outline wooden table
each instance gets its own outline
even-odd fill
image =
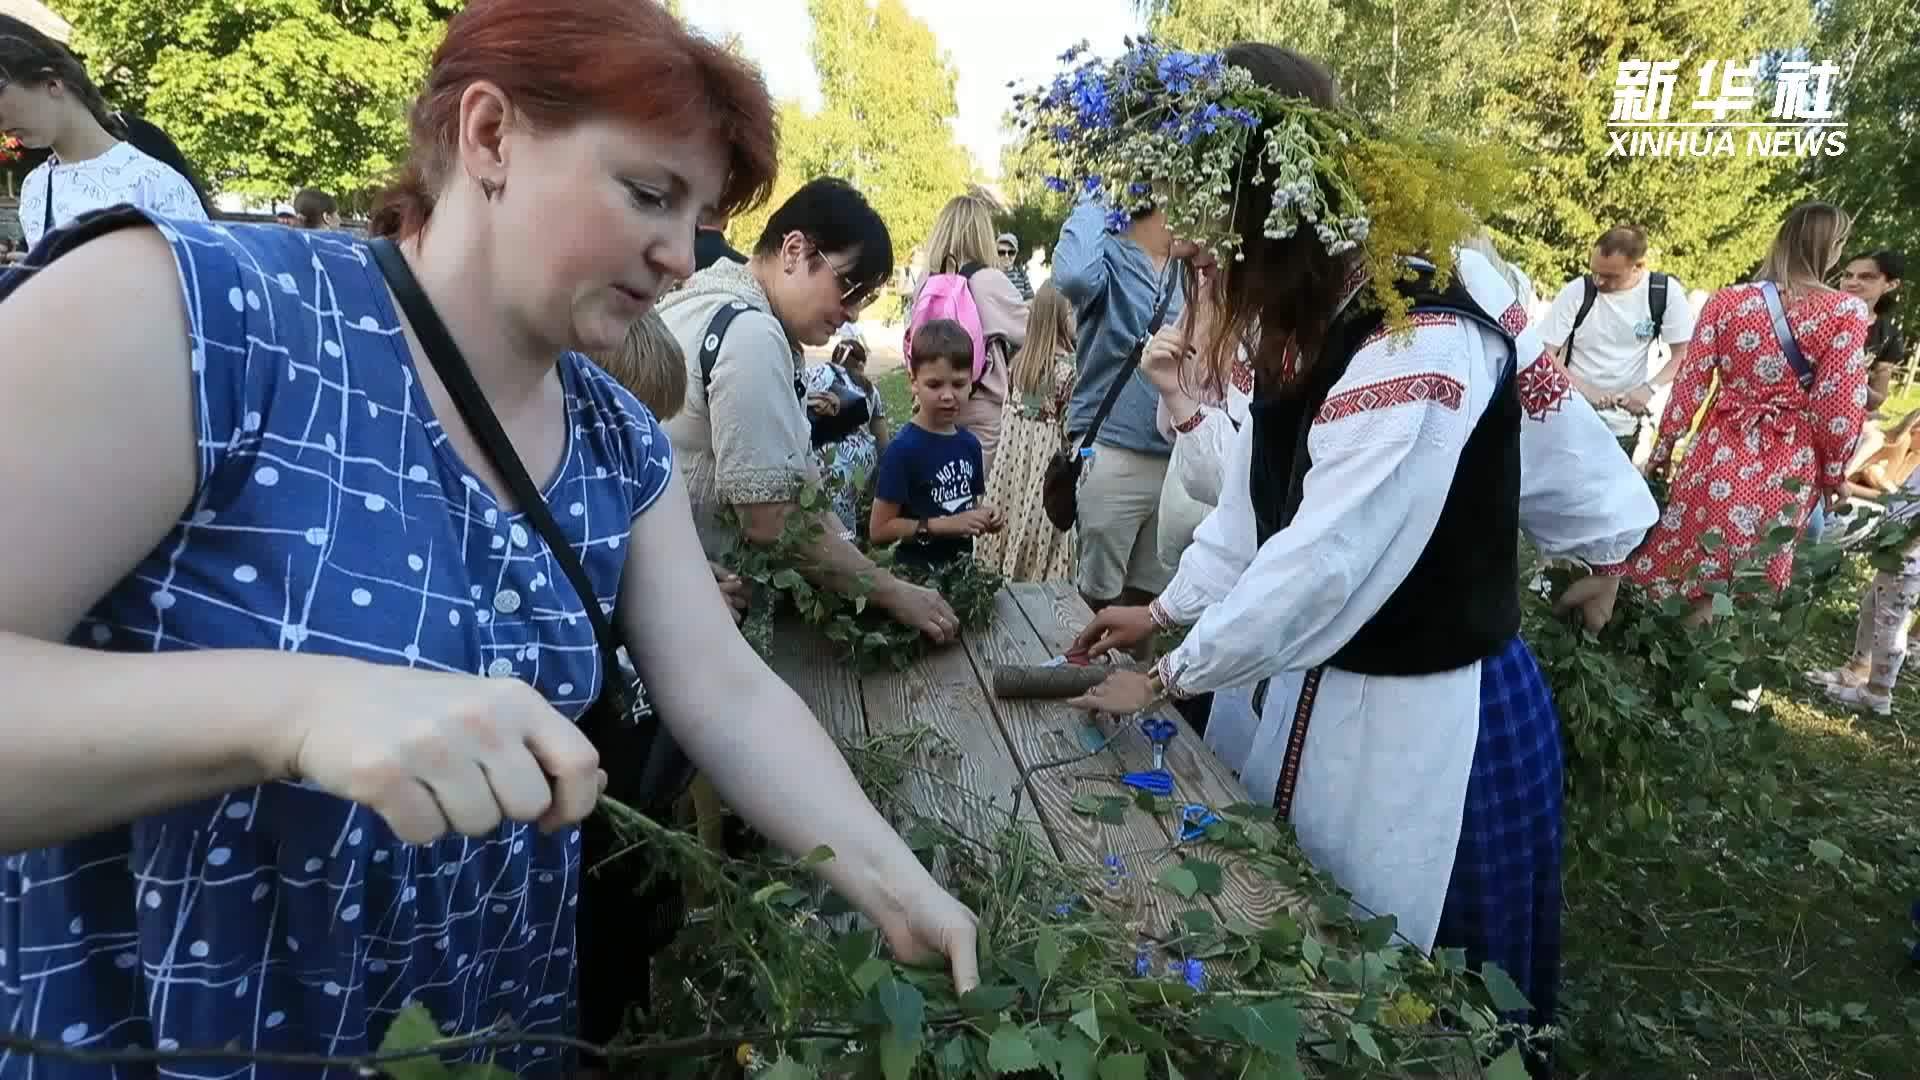
[[[998,595],[992,625],[957,644],[933,650],[906,671],[860,675],[836,659],[831,643],[804,627],[776,635],[773,668],[796,690],[836,739],[853,741],[930,726],[960,752],[921,754],[920,766],[940,779],[909,773],[904,792],[915,811],[941,820],[969,836],[985,840],[1007,824],[1010,814],[1055,856],[1072,865],[1097,867],[1114,854],[1127,870],[1113,899],[1132,908],[1132,921],[1154,932],[1165,932],[1177,913],[1206,903],[1223,920],[1236,916],[1263,927],[1277,911],[1305,908],[1305,898],[1234,867],[1228,859],[1221,894],[1188,902],[1153,884],[1162,872],[1182,860],[1171,818],[1130,808],[1121,824],[1109,825],[1070,807],[1076,794],[1129,796],[1133,792],[1115,781],[1124,773],[1152,768],[1151,746],[1130,719],[1101,752],[1075,764],[1028,773],[1033,766],[1080,756],[1089,750],[1081,735],[1091,717],[1056,701],[997,701],[989,693],[993,664],[1041,664],[1065,652],[1092,614],[1070,584],[1011,584]],[[1164,763],[1174,782],[1173,799],[1219,808],[1250,801],[1245,789],[1176,712],[1168,707],[1163,714],[1177,726]]]

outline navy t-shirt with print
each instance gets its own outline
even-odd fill
[[[985,487],[982,448],[976,436],[961,428],[950,434],[931,433],[915,423],[906,424],[889,444],[878,466],[875,497],[898,505],[904,518],[925,520],[962,513],[977,506]],[[947,563],[972,551],[972,538],[961,536],[935,536],[924,539],[910,538],[898,545],[896,560],[907,565],[930,566]]]

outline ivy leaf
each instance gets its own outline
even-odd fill
[[[401,1010],[391,1023],[379,1048],[379,1053],[399,1052],[424,1048],[442,1040],[442,1035],[425,1004],[414,1003]]]
[[[1029,998],[1037,1001],[1041,994],[1043,981],[1033,967],[1011,956],[1001,956],[995,961],[1002,973],[1011,978],[1025,990]]]
[[[873,995],[895,1034],[911,1033],[916,1038],[924,1025],[924,999],[920,991],[910,984],[898,978],[890,978],[874,986]]]
[[[1180,913],[1176,918],[1186,933],[1196,936],[1214,934],[1218,929],[1217,920],[1212,912],[1204,908],[1197,908]]]
[[[776,881],[762,887],[752,895],[752,902],[757,905],[767,903],[776,896],[786,891],[791,890],[791,886],[786,882]]]
[[[1055,1041],[1052,1050],[1059,1080],[1094,1080],[1096,1046],[1073,1032]]]
[[[816,1073],[813,1068],[798,1063],[784,1056],[760,1076],[762,1080],[814,1080]]]
[[[1125,815],[1130,800],[1120,796],[1103,796],[1100,800],[1099,808],[1095,816],[1102,824],[1121,825],[1125,823]]]
[[[1811,855],[1821,862],[1830,865],[1838,865],[1843,857],[1843,850],[1831,842],[1824,839],[1815,838],[1809,842],[1808,848]]]
[[[1100,1062],[1098,1073],[1100,1080],[1145,1080],[1147,1057],[1143,1054],[1127,1054],[1108,1057]]]
[[[1291,1003],[1274,1000],[1256,1008],[1216,1001],[1196,1018],[1192,1026],[1193,1034],[1260,1049],[1279,1056],[1292,1056],[1300,1033],[1300,1017]]]
[[[1168,1076],[1168,1080],[1185,1080],[1184,1074],[1178,1068],[1173,1061],[1169,1053],[1165,1057],[1165,1064]]]
[[[923,1044],[918,1029],[907,1034],[896,1028],[882,1037],[878,1049],[881,1068],[886,1080],[908,1080],[923,1048]]]
[[[1246,1044],[1246,1035],[1241,1014],[1244,1010],[1243,1006],[1230,1005],[1224,1002],[1215,1002],[1197,1016],[1190,1024],[1191,1033],[1197,1036],[1233,1043]]]
[[[795,569],[787,568],[777,572],[772,579],[772,583],[775,587],[785,589],[795,589],[805,584],[804,578]]]
[[[1199,894],[1207,896],[1218,896],[1223,890],[1223,872],[1221,866],[1215,862],[1188,859],[1181,864],[1181,868],[1186,870],[1194,876]]]
[[[1018,998],[1018,990],[1012,987],[980,985],[961,996],[959,1003],[962,1010],[973,1015],[993,1015],[1013,1005]]]
[[[1179,895],[1183,899],[1190,899],[1199,891],[1199,882],[1195,874],[1183,866],[1166,869],[1157,880],[1158,884]]]
[[[1392,940],[1397,928],[1397,920],[1395,916],[1389,914],[1379,916],[1360,924],[1359,929],[1363,949],[1370,951],[1384,949]]]
[[[1099,812],[1100,802],[1094,795],[1087,793],[1074,794],[1070,803],[1070,807],[1074,812],[1086,815],[1093,815]]]
[[[379,1049],[381,1053],[401,1052],[425,1049],[442,1040],[443,1036],[425,1005],[416,1003],[402,1010],[391,1023]],[[430,1054],[418,1057],[395,1060],[382,1063],[382,1069],[395,1080],[446,1080],[450,1070],[436,1057]]]
[[[988,1065],[998,1073],[1007,1073],[1040,1068],[1041,1064],[1030,1039],[1023,1028],[1013,1025],[1006,1025],[996,1030],[991,1037],[988,1054]]]
[[[1488,1066],[1485,1076],[1487,1080],[1529,1080],[1529,1073],[1518,1047],[1510,1047]]]
[[[858,989],[863,993],[871,989],[883,979],[892,974],[891,964],[879,957],[869,957],[856,968],[852,975],[852,979]]]
[[[955,1035],[944,1044],[939,1055],[940,1066],[947,1072],[957,1074],[965,1073],[970,1067],[968,1041],[965,1035]]]
[[[1101,1030],[1097,1014],[1093,1008],[1089,1007],[1078,1012],[1073,1015],[1070,1022],[1088,1037],[1096,1048],[1102,1041]]]
[[[1300,942],[1302,959],[1313,968],[1318,969],[1324,957],[1324,948],[1322,944],[1317,938],[1310,936],[1304,936]]]
[[[1267,929],[1261,932],[1258,938],[1264,950],[1273,955],[1283,955],[1302,942],[1304,934],[1298,922],[1290,914],[1280,913],[1272,919]]]
[[[877,937],[876,932],[870,929],[852,932],[838,939],[834,946],[836,955],[843,966],[854,966],[873,956]]]
[[[1035,967],[1042,979],[1050,980],[1057,974],[1061,961],[1060,943],[1058,933],[1050,927],[1041,929],[1035,948]]]
[[[1246,1010],[1249,1015],[1247,1023],[1249,1040],[1252,1045],[1281,1057],[1290,1057],[1294,1055],[1301,1029],[1300,1017],[1294,1006],[1287,1001],[1273,1001]]]
[[[1377,1062],[1383,1062],[1380,1049],[1369,1027],[1362,1023],[1354,1023],[1349,1029],[1349,1036],[1357,1048],[1364,1054]]]
[[[1531,1004],[1508,974],[1496,964],[1489,962],[1482,967],[1482,977],[1491,997],[1495,1010],[1500,1013],[1517,1012],[1530,1010]]]
[[[1144,812],[1151,814],[1157,813],[1159,809],[1157,801],[1152,793],[1143,790],[1136,793],[1133,800],[1136,807]]]

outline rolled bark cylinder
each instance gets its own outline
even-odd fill
[[[1029,699],[1067,699],[1086,693],[1115,671],[1139,671],[1144,669],[1138,664],[1056,665],[1051,666],[995,664],[992,673],[992,690],[995,697],[1002,700]]]

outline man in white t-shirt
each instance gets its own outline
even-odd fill
[[[1652,421],[1655,394],[1670,383],[1683,365],[1694,328],[1695,314],[1680,280],[1645,270],[1646,235],[1637,227],[1621,224],[1602,234],[1591,256],[1591,274],[1568,282],[1554,299],[1540,330],[1545,344],[1557,353],[1583,394],[1591,402],[1630,455],[1635,455],[1643,424]],[[1650,370],[1656,342],[1664,342],[1672,353],[1669,361],[1657,371]],[[1665,294],[1656,299],[1656,288]]]

